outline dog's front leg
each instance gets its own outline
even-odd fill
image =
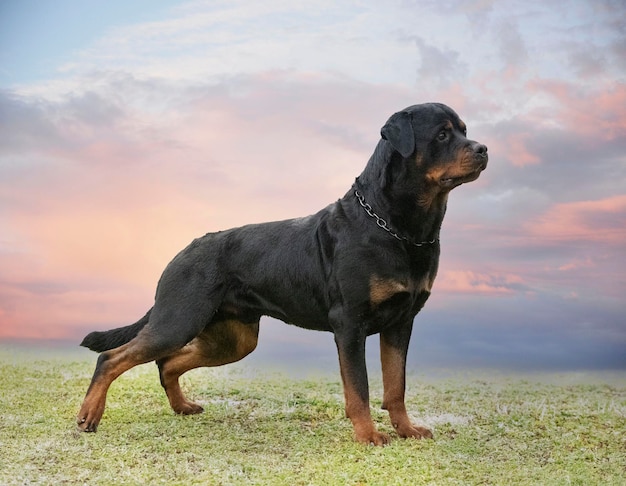
[[[335,340],[338,349],[340,368],[344,391],[346,414],[353,424],[356,440],[367,445],[386,445],[389,441],[388,435],[378,432],[372,420],[369,404],[369,391],[365,355],[365,336],[361,335],[360,331],[350,330],[335,334]]]
[[[406,359],[412,327],[412,322],[401,326],[396,326],[386,329],[380,333],[381,362],[382,366],[384,392],[382,408],[388,410],[393,427],[401,437],[432,438],[432,432],[426,428],[417,426],[412,423],[407,413],[405,403],[406,369]]]

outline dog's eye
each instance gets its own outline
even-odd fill
[[[446,130],[442,130],[441,133],[440,131],[437,137],[437,140],[442,141],[446,140],[448,135],[448,134]]]

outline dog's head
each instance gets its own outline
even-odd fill
[[[446,192],[464,183],[476,180],[487,165],[488,157],[486,146],[467,138],[466,126],[456,113],[445,105],[436,102],[411,106],[391,116],[381,130],[381,135],[407,162],[416,164],[424,180],[431,188]]]

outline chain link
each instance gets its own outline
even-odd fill
[[[354,193],[357,199],[368,215],[374,219],[379,227],[386,231],[395,238],[400,241],[405,241],[415,246],[419,247],[434,243],[438,241],[438,238],[428,241],[416,242],[407,237],[399,235],[389,227],[387,221],[375,213],[371,205],[365,201],[363,195],[355,188]]]

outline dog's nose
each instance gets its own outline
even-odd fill
[[[487,154],[487,146],[482,144],[477,144],[474,148],[476,154],[484,156],[488,155]]]

